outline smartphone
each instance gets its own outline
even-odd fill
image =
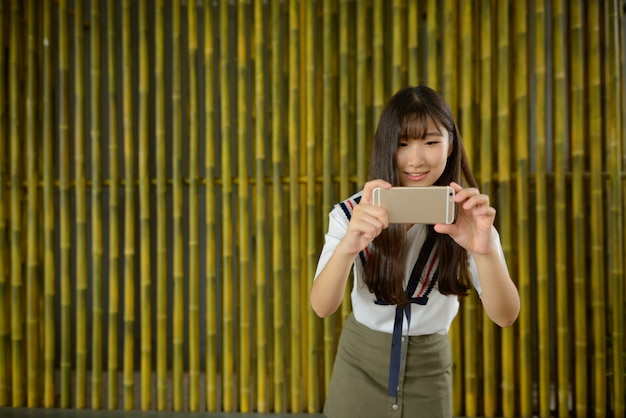
[[[454,222],[456,213],[456,208],[454,200],[455,192],[450,186],[431,186],[429,187],[393,187],[388,189],[380,188],[373,189],[373,204],[387,209],[389,222],[394,223],[419,224],[450,224]]]

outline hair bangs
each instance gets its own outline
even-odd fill
[[[428,132],[428,128],[430,116],[424,112],[412,112],[404,115],[400,120],[398,134],[398,140],[405,139],[421,139],[425,138]]]

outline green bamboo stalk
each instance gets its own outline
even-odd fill
[[[392,52],[392,78],[391,82],[393,93],[406,86],[407,80],[407,59],[406,42],[407,22],[406,17],[407,9],[406,0],[397,0],[392,3],[392,44],[391,48]]]
[[[323,64],[322,68],[323,78],[323,85],[322,89],[323,99],[322,129],[323,145],[322,196],[322,205],[326,208],[331,207],[332,201],[332,150],[331,145],[334,141],[330,138],[336,138],[336,121],[335,116],[337,112],[336,106],[337,100],[337,60],[336,47],[337,43],[336,18],[336,5],[333,1],[327,0],[323,4],[323,26],[322,30],[323,42]],[[335,318],[325,318],[324,323],[324,358],[329,359],[334,358],[334,327],[332,323]],[[332,361],[326,361],[324,372],[324,387],[328,387],[332,370]],[[328,222],[325,218],[324,231],[328,229]]]
[[[612,326],[611,330],[612,344],[613,394],[613,410],[615,416],[624,416],[625,410],[624,404],[626,395],[625,386],[626,370],[624,366],[624,279],[624,245],[623,206],[624,186],[622,182],[623,174],[621,159],[623,151],[622,113],[620,91],[623,92],[623,78],[618,57],[620,56],[618,37],[621,33],[619,17],[621,12],[616,1],[609,1],[608,10],[604,15],[608,21],[604,26],[606,31],[608,64],[605,68],[607,73],[606,77],[607,83],[605,90],[608,97],[606,124],[608,141],[607,148],[610,179],[609,199],[610,205],[609,228],[611,256],[610,261],[611,272],[609,281],[610,297],[609,301],[612,312]]]
[[[76,257],[76,346],[75,406],[78,410],[87,407],[86,390],[87,384],[87,265],[86,261],[87,253],[86,237],[87,233],[85,159],[85,149],[84,126],[85,117],[84,90],[83,39],[83,2],[77,1],[74,6],[74,22],[73,26],[74,36],[74,100],[75,104],[73,117],[74,127],[74,157],[75,191],[76,247],[75,251]]]
[[[5,187],[7,176],[7,134],[6,129],[8,125],[7,120],[7,102],[6,97],[7,85],[5,84],[7,63],[5,54],[0,54],[0,181],[0,301],[3,305],[0,309],[0,406],[9,406],[10,371],[9,362],[10,351],[9,311],[8,284],[7,280],[9,272],[8,264],[7,223],[5,204],[8,200]],[[0,1],[0,23],[5,29],[8,13],[4,1]],[[4,49],[6,40],[6,30],[0,30],[0,47]]]
[[[140,259],[140,294],[141,316],[140,344],[141,356],[140,364],[141,382],[140,404],[143,411],[151,409],[152,395],[152,276],[150,250],[151,245],[150,216],[151,205],[150,192],[150,159],[149,126],[148,116],[150,103],[148,51],[149,47],[148,30],[148,6],[145,0],[138,2],[138,31],[139,35],[138,78],[139,93],[138,102],[138,122],[139,183]]]
[[[537,262],[536,284],[537,288],[537,302],[538,362],[538,392],[539,412],[540,416],[549,416],[551,392],[550,381],[550,349],[551,345],[550,336],[550,286],[549,282],[550,270],[548,263],[548,257],[550,245],[548,231],[548,201],[546,171],[547,171],[546,112],[546,55],[545,46],[546,42],[545,29],[546,25],[545,6],[543,1],[536,1],[534,17],[535,25],[535,69],[534,74],[536,90],[534,108],[536,112],[536,129],[534,134],[536,143],[535,159],[536,163],[536,172],[535,176],[536,192],[535,215],[537,219],[535,229],[536,241],[535,250]]]
[[[509,17],[509,9],[508,2],[497,2],[497,69],[496,73],[497,83],[496,101],[497,105],[497,137],[498,193],[498,224],[505,260],[513,260],[513,237],[512,223],[513,215],[511,185],[511,125],[510,83],[511,55]],[[502,386],[501,399],[503,416],[509,417],[514,416],[516,403],[515,394],[516,381],[515,376],[515,354],[517,350],[515,340],[515,331],[510,327],[502,330],[502,357],[501,361],[502,377]]]
[[[567,270],[568,260],[568,239],[567,235],[568,225],[568,204],[566,176],[567,162],[566,111],[568,106],[565,52],[563,48],[566,44],[564,6],[562,0],[556,0],[552,2],[553,56],[553,127],[555,148],[554,153],[554,178],[555,200],[554,229],[555,241],[555,265],[557,296],[556,304],[557,312],[556,319],[557,325],[557,385],[558,413],[561,418],[570,416],[569,409],[570,381],[569,368],[570,360],[569,339],[570,331],[569,322],[570,318],[568,305],[569,275]]]
[[[465,146],[471,166],[475,166],[472,150],[473,146],[474,122],[474,113],[472,109],[473,93],[472,89],[475,69],[472,62],[472,56],[474,37],[471,23],[473,19],[471,6],[470,2],[462,2],[460,12],[461,33],[460,44],[460,64],[463,69],[461,73],[459,83],[461,87],[460,110],[461,117],[459,123],[465,142]],[[476,360],[478,356],[477,347],[478,342],[475,330],[475,324],[478,318],[478,308],[475,296],[471,296],[464,299],[462,308],[463,312],[462,316],[464,333],[463,338],[464,357],[463,361],[464,369],[464,376],[465,414],[469,416],[476,416],[478,409],[478,365]]]
[[[204,102],[206,131],[205,152],[206,190],[205,194],[206,208],[206,235],[207,239],[206,250],[206,293],[207,307],[206,320],[207,324],[206,335],[206,399],[207,411],[217,411],[217,358],[216,293],[216,224],[215,181],[215,148],[213,139],[215,130],[215,101],[213,64],[215,60],[213,26],[213,1],[205,0],[203,17],[204,29],[204,51],[205,87]]]
[[[254,5],[254,64],[255,88],[254,92],[255,106],[255,128],[254,132],[255,142],[255,180],[256,186],[255,225],[256,235],[255,258],[256,263],[255,276],[255,291],[256,373],[256,384],[257,388],[256,407],[259,414],[268,412],[267,397],[267,351],[265,298],[266,256],[265,242],[267,238],[266,215],[266,206],[265,167],[266,163],[265,144],[266,133],[265,120],[265,93],[264,84],[266,80],[266,75],[264,69],[265,61],[264,57],[265,53],[263,15],[263,0],[255,0]]]
[[[371,86],[372,73],[371,68],[372,61],[371,38],[370,26],[368,18],[371,14],[371,5],[369,1],[356,3],[356,63],[356,107],[355,111],[356,135],[357,185],[363,185],[367,179],[368,152],[370,148],[372,132],[371,126],[372,120],[370,115],[372,103],[372,90],[364,86]],[[417,41],[417,37],[409,37],[409,78],[412,78],[411,63],[415,64],[413,60],[413,55],[417,55],[417,43],[411,44],[411,38]],[[414,2],[409,3],[410,12],[413,8]],[[414,45],[415,50],[411,49],[411,45]],[[312,91],[306,95],[313,94]]]
[[[437,47],[439,34],[438,33],[440,26],[439,21],[438,10],[440,6],[438,0],[427,0],[426,11],[427,20],[426,21],[426,52],[428,56],[426,67],[427,67],[426,78],[425,83],[432,88],[439,90],[441,86],[440,75],[440,66],[439,66],[441,55]],[[491,21],[484,21],[481,23],[487,23]],[[444,31],[450,28],[445,27]],[[481,25],[485,27],[489,25]]]
[[[90,77],[91,98],[90,109],[91,126],[90,130],[91,142],[91,232],[92,238],[91,243],[92,281],[91,287],[92,303],[91,388],[91,409],[102,409],[102,359],[103,333],[102,278],[103,256],[102,231],[102,182],[101,125],[101,56],[100,52],[101,44],[100,1],[96,0],[91,3],[90,18]]]
[[[183,181],[182,150],[183,140],[182,136],[181,69],[181,30],[180,1],[177,0],[171,3],[172,35],[172,94],[171,98],[172,128],[172,205],[173,217],[172,221],[173,241],[173,337],[172,402],[174,411],[183,411],[184,347],[184,269],[183,262],[184,254],[183,231]]]
[[[27,4],[27,11],[27,75],[26,98],[26,133],[27,187],[28,203],[27,212],[26,309],[26,344],[27,388],[27,407],[40,407],[41,394],[40,387],[41,382],[40,349],[40,319],[39,308],[41,292],[39,284],[39,244],[38,229],[40,209],[38,195],[38,154],[36,150],[40,149],[36,134],[38,126],[36,87],[35,74],[37,69],[35,65],[37,55],[36,40],[36,16],[34,4]]]
[[[198,196],[199,182],[198,159],[198,142],[197,69],[198,51],[197,16],[195,2],[187,2],[188,37],[188,86],[189,154],[189,283],[189,313],[189,409],[194,412],[200,409],[200,355],[199,351],[200,343],[199,333],[200,329],[199,322],[199,271]]]
[[[481,58],[479,70],[480,74],[480,186],[481,192],[492,196],[492,170],[494,135],[493,131],[494,119],[492,112],[495,93],[492,88],[494,58],[492,48],[493,36],[492,17],[493,2],[489,0],[482,0],[480,6],[480,54]],[[479,311],[482,318],[482,335],[483,381],[483,414],[489,418],[497,415],[499,389],[498,368],[493,366],[493,361],[496,357],[499,350],[497,346],[495,324],[488,316]],[[429,80],[432,80],[430,69],[429,71]]]
[[[528,10],[526,2],[522,1],[515,3],[513,10],[513,33],[514,39],[513,49],[514,53],[513,68],[515,69],[513,79],[513,99],[515,154],[517,176],[516,180],[517,214],[517,244],[518,286],[522,306],[531,306],[530,260],[529,249],[530,244],[528,211],[529,207],[528,172],[528,113],[527,52],[527,39],[528,35],[526,22]],[[519,398],[520,416],[532,416],[532,391],[531,320],[530,309],[523,309],[519,317],[520,379]]]
[[[284,300],[282,296],[282,258],[281,239],[283,231],[282,224],[282,218],[283,214],[281,190],[281,139],[282,123],[280,87],[281,67],[280,40],[281,36],[280,29],[280,2],[272,2],[270,9],[270,37],[271,59],[270,65],[271,71],[271,143],[272,163],[271,167],[272,179],[272,233],[274,238],[272,242],[272,298],[271,302],[272,310],[272,331],[273,369],[273,410],[281,414],[284,410],[284,392],[285,388],[284,375],[285,371],[284,358],[284,349],[282,341],[284,322],[282,311],[282,304]]]
[[[250,270],[250,250],[249,246],[250,234],[248,165],[247,160],[248,154],[247,99],[247,76],[248,58],[246,41],[247,21],[247,0],[238,0],[237,5],[237,159],[238,187],[238,210],[239,214],[237,224],[239,235],[239,341],[239,386],[240,408],[243,413],[252,411],[250,402],[251,398],[250,359],[251,355],[250,348],[250,303],[251,298],[249,274]]]
[[[441,70],[441,91],[443,95],[453,111],[455,111],[458,103],[457,94],[457,82],[458,72],[456,68],[457,54],[458,50],[457,46],[458,42],[457,36],[458,30],[458,16],[456,4],[456,0],[444,0],[443,10],[444,28],[446,29],[441,31],[441,42],[444,46],[443,51],[443,67]],[[508,24],[508,17],[506,22],[499,22],[498,27],[500,27],[504,24]],[[496,3],[499,7],[501,2]]]
[[[605,278],[604,237],[604,227],[603,182],[602,174],[603,170],[602,156],[603,152],[601,99],[602,95],[602,78],[600,66],[601,59],[600,28],[600,17],[599,4],[595,3],[587,4],[587,44],[589,49],[588,58],[588,97],[589,103],[588,112],[589,124],[590,190],[591,196],[590,205],[591,278]],[[597,417],[606,415],[606,394],[607,388],[606,377],[607,357],[606,350],[606,321],[605,280],[592,280],[590,290],[591,306],[593,314],[592,339],[594,348],[592,360],[593,368],[592,389],[594,413]]]
[[[58,89],[60,97],[60,103],[58,115],[59,167],[59,182],[60,264],[61,309],[60,376],[60,408],[69,408],[71,399],[71,322],[73,315],[71,307],[71,246],[70,169],[69,108],[68,88],[69,84],[69,68],[67,22],[67,5],[65,0],[59,0],[59,6],[58,17],[59,21],[58,26],[59,30],[58,37],[59,46],[58,57]]]
[[[377,124],[378,118],[387,99],[384,82],[385,78],[384,32],[384,23],[383,0],[373,0],[372,25],[373,29],[372,40],[373,80],[372,79],[373,91],[373,124]],[[327,220],[324,223],[324,230],[327,230]]]
[[[587,401],[588,376],[587,367],[588,362],[587,351],[587,311],[588,307],[587,272],[586,259],[588,255],[585,244],[587,240],[586,229],[587,223],[585,201],[585,130],[585,74],[584,65],[585,61],[582,0],[575,0],[570,3],[570,51],[571,81],[570,96],[571,108],[570,129],[572,141],[571,150],[572,194],[571,198],[572,216],[572,250],[573,270],[572,274],[574,315],[576,326],[574,339],[575,343],[575,386],[574,395],[576,416],[587,416],[588,412]]]
[[[42,33],[44,41],[44,47],[42,51],[42,130],[41,134],[43,146],[43,208],[44,216],[43,220],[44,262],[43,270],[44,292],[43,310],[44,314],[44,360],[43,407],[48,408],[55,406],[56,393],[55,378],[56,371],[55,360],[55,342],[57,326],[55,320],[56,305],[55,266],[55,208],[54,197],[55,193],[54,178],[54,156],[52,128],[52,97],[51,90],[52,76],[52,68],[51,43],[52,35],[50,2],[43,2],[43,26]],[[4,187],[0,187],[0,201],[4,201],[3,192]],[[5,217],[0,213],[0,225]],[[4,149],[3,145],[0,137],[0,149]],[[0,118],[0,125],[4,125],[2,116]],[[0,249],[0,260],[3,260],[2,251]],[[0,69],[0,80],[4,78]],[[0,113],[3,113],[2,106],[0,102]],[[2,337],[0,332],[0,346],[2,343]],[[3,275],[0,270],[0,281]],[[0,349],[0,359],[3,359]],[[1,212],[4,206],[0,205]],[[1,61],[0,67],[4,67]],[[0,136],[3,132],[0,128]],[[1,178],[0,184],[4,184]],[[4,44],[0,40],[0,45]],[[4,235],[0,231],[0,236]]]
[[[11,246],[10,250],[11,304],[11,378],[12,407],[19,407],[24,406],[26,401],[24,374],[26,364],[23,355],[25,351],[23,315],[23,281],[21,265],[22,261],[21,200],[21,155],[19,121],[20,116],[19,75],[20,70],[18,50],[21,39],[18,25],[21,19],[20,1],[12,0],[11,6],[10,41],[8,69],[9,69],[9,100],[11,104],[9,112],[9,149],[10,157],[9,167],[10,189],[10,216]]]
[[[411,28],[406,31],[407,37],[407,81],[408,85],[416,85],[421,84],[420,73],[420,49],[419,36],[420,30],[419,7],[419,2],[415,1],[408,1],[406,17],[407,21],[407,28]],[[357,27],[357,31],[364,31],[370,26],[360,20]],[[451,30],[454,28],[449,27],[446,29]]]
[[[289,25],[288,48],[289,52],[288,107],[288,123],[287,127],[289,154],[289,233],[290,277],[297,279],[290,281],[290,338],[289,357],[291,373],[290,386],[290,409],[292,413],[301,413],[301,350],[301,332],[302,320],[300,299],[301,289],[299,278],[301,274],[300,267],[300,233],[299,229],[300,219],[299,174],[299,156],[300,148],[299,144],[300,130],[300,80],[299,73],[300,63],[298,58],[300,34],[298,7],[297,1],[291,0],[289,4]]]
[[[154,29],[154,42],[155,114],[156,194],[156,313],[156,409],[160,411],[167,409],[168,378],[167,359],[167,327],[168,323],[167,308],[167,262],[168,258],[167,237],[167,178],[165,108],[165,77],[164,73],[165,59],[165,48],[164,19],[165,9],[164,0],[158,0],[155,6]]]
[[[229,57],[229,2],[219,2],[220,85],[224,87],[224,94],[221,94],[221,144],[222,210],[222,217],[224,227],[222,231],[222,263],[223,267],[222,306],[222,405],[224,412],[231,412],[235,409],[234,390],[234,349],[234,326],[233,313],[234,309],[233,282],[233,254],[232,209],[231,196],[232,192],[231,129],[230,94],[231,79],[229,75],[231,63]]]
[[[131,0],[123,0],[122,5],[122,94],[123,106],[122,110],[123,126],[124,164],[125,183],[124,192],[125,201],[124,214],[124,345],[123,368],[124,410],[130,410],[134,408],[134,359],[135,289],[134,285],[135,247],[135,160],[133,128],[134,115],[133,108],[133,93],[131,37]]]
[[[119,160],[118,153],[119,135],[118,128],[119,124],[117,115],[118,109],[117,41],[116,20],[116,7],[114,2],[107,2],[107,62],[108,92],[109,160],[109,182],[110,186],[109,207],[109,275],[108,338],[108,410],[118,409],[119,403],[118,397],[119,377],[119,361],[118,338],[119,328],[118,324],[119,318],[119,289],[120,285],[119,270],[120,265],[119,242]]]

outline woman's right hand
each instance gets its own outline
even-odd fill
[[[343,251],[347,253],[357,254],[364,249],[385,229],[389,226],[387,210],[372,204],[372,200],[373,190],[378,187],[387,189],[392,185],[383,180],[378,179],[367,182],[364,186],[363,193],[360,202],[354,209],[345,236],[339,245],[341,246]]]

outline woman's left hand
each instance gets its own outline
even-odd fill
[[[458,206],[458,214],[455,224],[435,224],[435,232],[449,235],[461,246],[471,253],[482,254],[486,254],[491,251],[492,243],[492,228],[495,218],[496,210],[490,206],[489,196],[485,194],[480,194],[479,190],[475,188],[463,188],[458,184],[453,182],[449,185],[456,191],[454,199]]]

